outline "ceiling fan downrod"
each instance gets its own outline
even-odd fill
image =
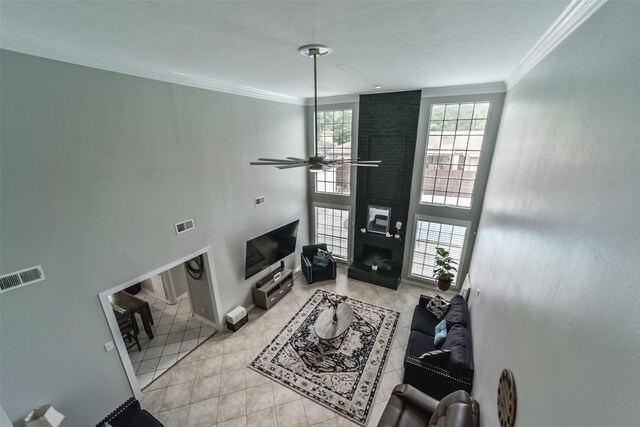
[[[347,159],[343,158],[337,159],[327,159],[319,155],[319,133],[318,110],[317,71],[317,57],[328,55],[332,51],[330,47],[318,44],[302,45],[298,50],[302,55],[313,59],[314,75],[314,134],[315,146],[314,155],[307,159],[303,159],[296,157],[288,157],[284,159],[272,158],[260,158],[255,162],[250,162],[250,165],[263,166],[273,166],[279,169],[286,169],[304,167],[308,167],[309,172],[316,173],[333,168],[346,166],[353,167],[372,167],[377,168],[382,161],[376,160],[369,160]]]

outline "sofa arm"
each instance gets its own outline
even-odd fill
[[[427,304],[431,301],[432,297],[425,295],[420,295],[419,304],[421,306],[426,308]]]
[[[301,254],[301,269],[308,283],[312,283],[312,267],[311,263],[308,259],[302,252]]]
[[[335,279],[336,279],[337,275],[337,262],[331,253],[329,256],[329,262],[332,268],[332,278]]]
[[[127,425],[143,411],[139,402],[135,397],[131,397],[117,408],[110,414],[108,416],[98,423],[96,427],[102,427],[106,424],[115,427],[122,427]]]
[[[448,362],[435,363],[425,362],[414,356],[406,355],[405,364],[404,382],[433,397],[433,398],[440,399],[456,390],[464,390],[470,394],[473,384],[473,378],[466,376],[457,376],[447,368]]]
[[[393,390],[392,394],[397,396],[401,399],[425,412],[432,414],[435,412],[439,401],[428,395],[420,391],[416,388],[408,384],[398,384]]]
[[[146,427],[164,427],[164,425],[159,422],[152,414],[147,411],[143,409],[143,410],[136,415],[131,421],[131,423],[127,425],[127,427],[131,426]]]

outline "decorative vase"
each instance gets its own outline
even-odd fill
[[[333,310],[333,314],[332,321],[334,324],[338,321],[337,314],[337,308],[339,304],[347,300],[347,296],[341,295],[324,294],[322,300],[328,302]]]

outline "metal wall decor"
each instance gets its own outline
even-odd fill
[[[517,403],[515,382],[512,374],[510,370],[504,369],[500,376],[497,397],[497,405],[499,422],[501,427],[513,427],[515,422],[516,410],[516,403]]]

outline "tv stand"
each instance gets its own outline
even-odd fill
[[[278,269],[272,273],[281,272],[281,276],[277,281],[273,279],[273,274],[268,275],[269,279],[259,287],[257,285],[252,288],[252,298],[255,305],[264,309],[268,310],[290,291],[293,287],[294,282],[292,270],[283,268],[282,270]],[[266,278],[257,283],[263,282]]]
[[[256,284],[256,288],[260,288],[271,281],[276,274],[280,272],[283,272],[285,268],[284,263],[284,261],[281,261],[280,266],[268,274],[259,281]]]

